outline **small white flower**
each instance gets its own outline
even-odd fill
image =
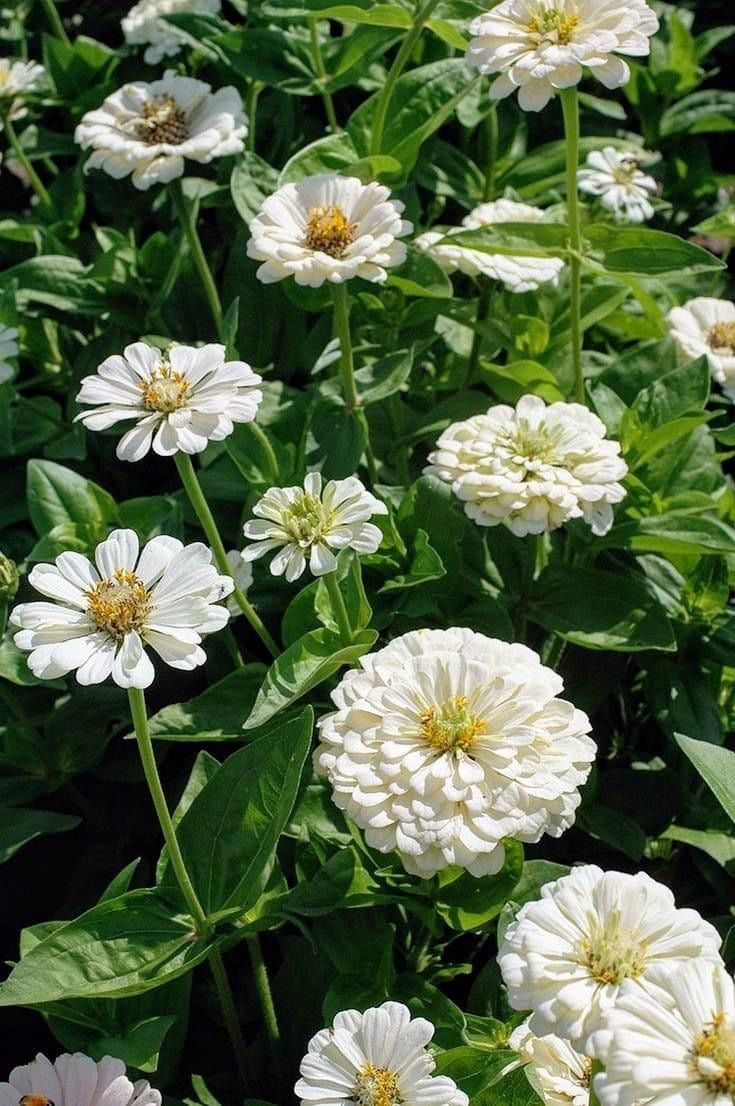
[[[106,1055],[97,1063],[83,1053],[61,1054],[53,1063],[40,1052],[31,1063],[12,1069],[7,1082],[0,1083],[0,1106],[26,1106],[23,1100],[28,1095],[33,1103],[34,1096],[39,1096],[41,1100],[49,1100],[55,1106],[161,1106],[161,1094],[145,1080],[133,1082],[127,1077],[125,1064],[120,1060]]]
[[[22,118],[27,114],[27,110],[22,103],[22,97],[27,94],[36,92],[42,89],[46,82],[46,73],[44,67],[37,63],[12,59],[7,57],[0,57],[0,103],[7,100],[12,100],[8,113],[11,120],[16,120]],[[3,110],[7,109],[6,103]]]
[[[713,380],[723,387],[724,394],[735,401],[735,304],[729,301],[708,297],[697,297],[683,306],[672,309],[667,316],[669,331],[683,354],[688,358],[694,359],[706,355]]]
[[[132,45],[147,45],[144,55],[145,62],[156,65],[165,57],[178,54],[182,47],[182,42],[173,28],[165,22],[165,15],[182,13],[217,14],[221,9],[221,0],[139,0],[121,21],[121,26],[126,42]]]
[[[326,281],[338,284],[357,276],[371,282],[385,282],[388,268],[401,264],[406,259],[406,245],[397,239],[412,232],[412,224],[402,219],[403,204],[390,198],[389,188],[374,182],[364,184],[357,178],[323,174],[285,185],[265,200],[261,211],[251,223],[247,248],[248,256],[262,262],[255,275],[264,283],[272,283],[293,276],[297,284],[318,288]]]
[[[114,355],[102,362],[96,374],[83,378],[77,401],[95,407],[76,416],[89,430],[104,430],[122,420],[135,420],[136,425],[124,434],[117,446],[117,457],[127,461],[138,461],[152,449],[157,455],[168,456],[179,451],[193,455],[204,450],[209,441],[220,441],[232,433],[235,423],[254,421],[262,397],[261,378],[243,361],[225,361],[225,346],[211,343],[200,348],[174,345],[165,353],[140,341],[126,347],[122,356]]]
[[[693,909],[677,909],[671,891],[644,873],[630,875],[586,865],[543,887],[540,900],[525,904],[503,934],[497,959],[513,1008],[533,1011],[529,1025],[535,1034],[555,1033],[569,1040],[573,1046],[590,1052],[590,1037],[605,1027],[605,1018],[617,1002],[624,979],[637,991],[645,990],[650,972],[658,966],[670,970],[693,958],[719,962],[720,934]]]
[[[477,877],[497,872],[504,863],[504,837],[535,843],[545,833],[557,837],[573,823],[581,786],[587,778],[596,753],[587,716],[557,696],[564,689],[561,677],[541,664],[538,655],[522,645],[502,642],[461,627],[447,630],[420,630],[401,635],[380,651],[361,657],[358,668],[347,672],[331,696],[338,710],[319,721],[320,743],[313,757],[316,771],[330,780],[335,804],[364,830],[367,844],[383,853],[397,850],[407,872],[428,878],[449,865],[460,865]]]
[[[17,605],[10,617],[10,624],[20,629],[14,639],[19,649],[29,651],[28,667],[40,679],[55,679],[75,670],[79,684],[98,684],[110,676],[120,687],[146,688],[154,680],[154,668],[144,649],[149,645],[168,666],[188,671],[204,663],[207,658],[200,644],[203,636],[223,628],[230,616],[220,601],[232,592],[233,582],[229,576],[220,576],[211,562],[212,552],[200,542],[185,546],[177,539],[165,535],[151,539],[140,552],[138,536],[131,530],[117,530],[96,547],[94,563],[78,552],[64,551],[52,564],[36,564],[29,574],[29,583],[53,602],[33,602]]]
[[[657,16],[644,0],[503,0],[490,11],[476,18],[470,25],[471,40],[466,55],[468,62],[485,74],[498,74],[490,89],[492,99],[504,98],[518,90],[518,103],[524,111],[538,111],[544,108],[556,90],[578,85],[586,67],[606,87],[612,89],[625,84],[630,76],[629,66],[617,54],[640,57],[650,53],[649,39],[659,28]]]
[[[509,1046],[519,1052],[528,1080],[546,1106],[588,1106],[589,1102],[592,1064],[590,1059],[576,1051],[567,1040],[552,1034],[537,1036],[530,1030],[528,1020],[515,1029],[509,1040]]]
[[[163,78],[150,83],[139,81],[127,84],[106,98],[99,108],[85,114],[75,131],[75,141],[84,149],[92,148],[93,152],[85,165],[85,172],[98,167],[116,179],[130,175],[134,186],[143,191],[158,182],[168,182],[183,175],[186,159],[207,164],[215,158],[243,151],[247,126],[240,96],[234,87],[228,86],[213,93],[209,84],[167,71]]]
[[[468,1096],[457,1087],[453,1080],[445,1076],[431,1077],[436,1063],[426,1048],[434,1034],[434,1025],[424,1018],[412,1018],[409,1009],[401,1003],[388,1001],[363,1013],[356,1010],[342,1011],[335,1016],[332,1028],[319,1031],[311,1040],[300,1067],[301,1076],[294,1089],[303,1106],[415,1106],[468,1106]]]
[[[244,559],[240,550],[229,550],[226,555],[227,562],[235,585],[242,593],[246,594],[253,581],[253,572],[252,565]],[[235,618],[242,614],[242,610],[232,594],[226,599],[226,606],[231,618]]]
[[[12,365],[8,364],[8,359],[14,358],[18,355],[19,349],[17,341],[18,331],[16,327],[10,327],[0,324],[0,384],[12,378],[15,371]]]
[[[347,547],[361,554],[375,553],[382,541],[381,529],[368,521],[373,515],[387,514],[387,507],[370,493],[357,477],[329,481],[322,489],[322,478],[318,472],[310,472],[305,478],[303,487],[270,488],[252,509],[257,519],[244,524],[244,536],[257,543],[243,550],[242,558],[252,561],[276,549],[280,550],[270,563],[270,572],[276,576],[284,575],[289,582],[299,578],[307,567],[314,576],[321,576],[336,570],[336,552]]]
[[[596,535],[604,535],[613,523],[613,504],[620,503],[626,494],[620,482],[628,468],[619,455],[619,443],[606,439],[602,421],[581,404],[556,402],[548,406],[538,397],[528,395],[521,398],[515,408],[504,405],[493,406],[487,413],[450,425],[440,437],[424,471],[445,481],[464,504],[465,514],[480,525],[493,526],[504,522],[518,536],[541,533],[556,529],[574,518],[584,518]]]
[[[608,147],[588,153],[585,167],[578,170],[577,178],[580,191],[599,197],[603,207],[612,212],[617,222],[643,223],[654,216],[654,209],[649,198],[656,195],[658,187],[654,178],[642,172],[634,155]]]

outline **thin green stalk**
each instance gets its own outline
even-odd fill
[[[566,648],[566,641],[562,638],[556,635],[552,635],[546,641],[542,649],[542,663],[552,669],[556,669],[560,663]]]
[[[216,523],[195,472],[191,459],[188,455],[179,452],[174,455],[177,468],[185,491],[204,531],[220,572],[225,575],[232,576],[232,571],[227,561],[226,552]],[[236,586],[232,594],[236,602],[263,643],[275,659],[279,654],[279,649],[259,616],[241,589]]]
[[[586,401],[582,364],[581,292],[581,255],[582,245],[580,215],[578,196],[577,172],[579,163],[580,129],[578,93],[575,86],[561,91],[560,95],[564,122],[566,153],[566,193],[570,239],[570,310],[572,361],[574,372],[574,392],[576,401],[583,405]]]
[[[248,133],[246,137],[246,149],[251,152],[255,150],[256,121],[257,117],[257,105],[260,94],[264,86],[262,82],[253,79],[249,85],[246,93],[245,102],[245,112],[248,122]]]
[[[343,397],[348,408],[353,412],[360,406],[360,400],[356,385],[354,374],[354,359],[350,332],[349,317],[350,310],[347,290],[345,283],[332,285],[334,308],[334,317],[335,329],[340,342],[341,356],[340,368],[342,381]]]
[[[471,350],[468,361],[467,370],[463,385],[466,386],[471,383],[477,371],[483,340],[483,336],[479,330],[475,328]],[[477,307],[475,319],[475,324],[478,328],[486,319],[488,315],[492,290],[492,286],[488,278],[481,276],[482,285]]]
[[[341,130],[337,118],[332,95],[324,86],[327,76],[321,46],[317,17],[310,17],[308,21],[309,27],[311,51],[314,68],[316,72],[322,100],[331,132],[336,134]]]
[[[214,980],[224,1024],[233,1047],[241,1077],[247,1088],[252,1085],[246,1046],[241,1032],[239,1020],[232,990],[220,951],[215,947],[209,955],[208,961]]]
[[[256,439],[263,452],[266,464],[267,471],[266,476],[271,484],[277,484],[279,476],[279,464],[273,446],[265,433],[255,420],[246,424]]]
[[[495,191],[495,179],[498,151],[498,122],[497,109],[494,102],[484,120],[485,146],[485,178],[483,194],[483,200],[486,202],[492,199]]]
[[[272,994],[266,965],[263,957],[259,939],[257,934],[252,934],[246,937],[246,942],[252,967],[253,975],[261,1009],[265,1031],[272,1052],[277,1058],[281,1040],[280,1030]]]
[[[199,275],[214,320],[217,336],[222,334],[223,312],[217,288],[206,258],[198,233],[194,213],[195,205],[189,205],[184,197],[180,181],[173,181],[171,187],[171,193],[182,228],[187,238],[194,263]]]
[[[71,42],[62,22],[55,5],[54,0],[39,0],[43,8],[54,35],[62,41],[66,46],[71,46]]]
[[[322,577],[328,593],[332,610],[338,625],[340,636],[344,644],[350,644],[354,638],[349,617],[335,572],[331,572]]]
[[[28,177],[31,184],[38,197],[43,208],[50,209],[52,205],[51,198],[47,190],[22,147],[8,114],[3,116],[3,126],[10,145],[17,160]]]

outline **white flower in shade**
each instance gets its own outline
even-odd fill
[[[527,1077],[532,1086],[546,1106],[588,1106],[589,1102],[592,1065],[591,1060],[574,1049],[568,1041],[552,1034],[539,1037],[532,1033],[527,1021],[515,1029],[508,1042],[510,1047],[516,1050],[524,1063]]]
[[[578,170],[577,178],[580,191],[599,197],[603,207],[610,211],[618,222],[642,223],[653,217],[654,213],[651,197],[656,195],[658,189],[657,180],[641,171],[636,156],[608,146],[601,150],[589,152],[586,161],[586,166]]]
[[[640,57],[650,53],[649,39],[659,28],[658,18],[644,0],[503,0],[491,10],[477,17],[470,25],[471,40],[466,55],[467,61],[484,74],[498,74],[490,89],[492,99],[504,98],[518,90],[518,103],[524,111],[538,111],[544,108],[556,90],[578,85],[586,69],[607,88],[616,88],[626,83],[630,76],[630,68],[617,54]]]
[[[435,1063],[426,1047],[434,1035],[434,1025],[424,1018],[412,1018],[409,1009],[401,1003],[389,1001],[362,1013],[356,1010],[342,1011],[335,1016],[332,1028],[321,1030],[312,1038],[300,1067],[301,1076],[294,1089],[303,1106],[440,1106],[468,1106],[468,1096],[457,1087],[453,1080],[445,1076],[432,1077]]]
[[[608,1019],[609,1042],[606,1054],[606,1070],[595,1077],[594,1087],[602,1106],[643,1106],[654,1102],[663,1106],[730,1106],[735,1100],[735,988],[732,978],[722,965],[699,960],[683,965],[670,973],[651,972],[651,987],[648,993],[627,984],[623,986],[615,1009]]]
[[[357,178],[323,174],[286,184],[265,200],[261,211],[251,223],[247,248],[248,256],[264,263],[257,269],[257,276],[263,283],[272,283],[293,276],[296,284],[317,287],[325,282],[340,283],[355,277],[378,283],[387,280],[387,269],[401,264],[406,259],[406,245],[398,240],[412,231],[412,224],[402,219],[403,203],[390,199],[389,188],[374,182],[364,184]]]
[[[147,45],[143,59],[150,64],[157,64],[165,57],[179,53],[182,47],[182,40],[176,34],[172,26],[166,23],[165,16],[179,13],[216,14],[221,10],[221,0],[139,0],[121,21],[121,26],[126,42],[132,45]]]
[[[85,165],[85,173],[97,167],[117,179],[130,175],[134,186],[143,191],[158,182],[168,182],[183,175],[186,159],[199,163],[209,163],[215,158],[243,151],[247,126],[240,96],[235,88],[228,86],[213,93],[209,84],[167,71],[163,78],[150,83],[139,81],[127,84],[106,98],[100,107],[85,114],[75,131],[75,141],[85,150],[91,148],[93,152]]]
[[[44,67],[37,63],[13,59],[8,57],[0,57],[0,104],[8,100],[12,101],[9,110],[9,116],[11,120],[19,119],[27,115],[27,110],[21,102],[24,95],[35,93],[41,90],[46,82],[46,75]],[[8,107],[5,103],[3,110]]]
[[[59,1106],[161,1106],[161,1095],[144,1080],[133,1082],[127,1077],[125,1064],[121,1060],[106,1056],[97,1062],[82,1053],[60,1055],[53,1063],[40,1052],[31,1063],[17,1067],[10,1073],[7,1082],[0,1082],[0,1106],[39,1106],[44,1102]]]
[[[227,562],[236,587],[245,595],[253,582],[253,572],[252,565],[243,558],[241,551],[237,550],[229,550],[226,555]],[[231,618],[235,618],[243,613],[238,603],[232,594],[226,599],[226,606]]]
[[[446,482],[464,505],[466,515],[482,526],[505,524],[518,537],[553,530],[576,518],[584,518],[596,535],[604,535],[613,523],[613,505],[622,501],[626,493],[619,481],[627,474],[627,466],[620,456],[620,444],[606,439],[602,421],[581,404],[556,402],[548,406],[538,396],[523,396],[515,408],[499,404],[485,413],[449,426],[440,437],[424,471]]]
[[[721,386],[726,395],[735,400],[735,304],[729,301],[708,297],[697,297],[683,306],[672,309],[667,316],[669,330],[681,352],[688,358],[695,359],[706,355],[713,380]]]
[[[605,1018],[616,1005],[623,981],[628,980],[636,991],[646,990],[649,973],[658,967],[668,971],[693,958],[719,962],[720,934],[693,909],[677,909],[671,891],[644,873],[630,875],[586,865],[543,887],[540,900],[525,904],[503,934],[497,959],[513,1009],[531,1010],[530,1029],[537,1034],[554,1033],[570,1040],[572,1046],[590,1051],[590,1036],[605,1028]]]
[[[8,363],[8,359],[14,358],[18,355],[19,349],[17,341],[18,331],[16,327],[10,327],[0,324],[0,385],[14,376],[14,368]]]
[[[522,645],[505,643],[461,627],[447,630],[414,630],[397,638],[383,649],[360,658],[359,668],[347,672],[331,696],[338,710],[319,721],[320,743],[314,755],[315,770],[330,780],[335,804],[364,830],[367,844],[385,854],[396,849],[407,872],[427,878],[449,865],[460,865],[477,877],[497,872],[504,863],[504,837],[535,843],[545,832],[556,838],[573,823],[581,786],[587,778],[596,751],[586,714],[558,697],[564,685],[559,675],[541,664],[538,655]]]
[[[210,343],[200,348],[174,345],[165,353],[142,342],[126,346],[123,355],[110,356],[98,367],[97,374],[83,378],[77,401],[94,407],[75,416],[90,430],[104,430],[120,421],[135,420],[135,425],[124,434],[117,447],[117,455],[121,460],[138,461],[152,449],[155,453],[165,456],[180,452],[195,454],[204,450],[209,441],[220,441],[233,432],[234,424],[253,421],[262,398],[261,379],[244,361],[225,361],[225,346]]]
[[[210,549],[198,542],[185,547],[179,540],[165,535],[153,538],[140,550],[137,535],[131,530],[116,530],[95,549],[94,563],[78,552],[65,551],[51,564],[36,564],[29,574],[29,583],[53,602],[31,602],[18,605],[10,616],[10,624],[19,629],[14,638],[17,647],[30,653],[27,666],[40,679],[55,679],[75,670],[79,684],[98,684],[110,676],[120,687],[146,688],[154,679],[154,668],[144,648],[149,645],[167,665],[177,669],[190,670],[204,663],[207,658],[200,644],[203,636],[223,628],[230,616],[220,601],[232,592],[232,578],[217,574]]]
[[[257,518],[244,524],[244,536],[256,543],[243,550],[242,558],[252,561],[275,550],[280,550],[269,564],[272,575],[284,575],[289,582],[298,579],[307,567],[314,576],[321,576],[336,570],[336,553],[342,549],[350,548],[361,554],[375,553],[382,541],[381,530],[369,521],[372,516],[387,514],[387,507],[367,490],[357,477],[330,481],[323,487],[320,473],[310,472],[305,478],[303,487],[270,488],[252,509]]]

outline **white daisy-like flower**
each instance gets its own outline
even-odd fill
[[[182,47],[182,42],[171,26],[167,24],[164,17],[170,14],[188,13],[205,14],[218,14],[221,9],[221,0],[139,0],[121,21],[121,26],[126,42],[132,45],[147,45],[143,59],[150,64],[157,64],[165,57],[177,55]]]
[[[226,559],[234,584],[242,593],[246,594],[253,581],[253,571],[251,563],[244,559],[241,551],[235,549],[227,552]],[[234,596],[230,594],[226,601],[226,606],[231,618],[235,618],[243,613]]]
[[[143,191],[158,182],[168,182],[183,175],[186,159],[199,163],[210,163],[214,158],[242,152],[247,125],[239,93],[230,85],[213,93],[209,84],[167,71],[163,78],[150,83],[139,81],[127,84],[106,98],[100,107],[85,114],[75,130],[75,141],[85,150],[91,148],[93,152],[85,164],[85,173],[97,167],[117,179],[130,175],[134,186]]]
[[[670,971],[691,958],[719,962],[720,935],[693,909],[677,909],[671,891],[642,872],[631,875],[585,865],[542,887],[540,900],[525,904],[503,934],[497,958],[513,1009],[531,1010],[530,1028],[536,1034],[554,1033],[569,1040],[574,1047],[590,1052],[590,1036],[605,1028],[605,1018],[616,1005],[623,981],[628,979],[636,991],[646,990],[649,973],[656,967]]]
[[[406,245],[398,239],[412,232],[412,224],[402,219],[403,203],[390,199],[390,189],[375,182],[364,184],[357,178],[323,174],[285,185],[265,200],[261,211],[251,223],[247,251],[249,257],[262,262],[255,275],[264,283],[273,283],[293,276],[297,284],[316,288],[325,282],[340,283],[355,277],[379,284],[387,279],[387,269],[402,264],[406,257]]]
[[[713,380],[722,387],[728,397],[735,400],[735,303],[711,297],[697,297],[683,306],[672,309],[667,316],[669,331],[680,350],[688,358],[695,359],[701,356],[706,356]]]
[[[504,522],[517,537],[551,531],[576,518],[583,518],[597,536],[605,534],[613,523],[613,505],[623,500],[626,492],[620,482],[628,471],[617,442],[606,439],[604,423],[582,404],[557,402],[547,406],[542,399],[526,394],[515,407],[496,405],[487,412],[449,426],[440,437],[424,472],[436,476],[449,485],[464,505],[465,514],[480,525],[493,526]]]
[[[244,361],[226,361],[224,345],[208,344],[200,348],[174,344],[166,353],[141,341],[126,347],[122,355],[113,355],[101,363],[96,374],[83,378],[77,401],[94,407],[75,416],[90,430],[104,430],[120,421],[135,420],[135,425],[122,436],[116,450],[119,459],[133,462],[142,459],[152,448],[155,453],[166,456],[179,452],[194,454],[204,451],[209,441],[221,441],[233,432],[234,424],[253,421],[262,400],[261,379]]]
[[[320,743],[314,755],[315,770],[332,784],[334,803],[364,830],[367,844],[385,854],[396,849],[407,872],[427,878],[449,865],[460,865],[477,877],[497,872],[504,863],[503,838],[536,843],[544,833],[557,837],[572,824],[580,801],[579,788],[587,778],[596,752],[587,715],[558,697],[564,686],[560,676],[541,664],[538,655],[521,644],[508,644],[461,627],[444,630],[415,630],[398,637],[381,650],[360,658],[359,668],[347,672],[331,695],[337,711],[319,720]]]
[[[166,664],[178,670],[191,670],[205,662],[206,656],[200,644],[204,636],[223,628],[229,618],[227,608],[219,602],[233,591],[233,579],[218,574],[209,549],[199,542],[187,546],[170,536],[154,537],[140,550],[138,537],[133,530],[116,530],[95,549],[94,563],[78,552],[66,551],[57,557],[54,564],[36,564],[29,574],[29,583],[53,602],[31,602],[18,605],[10,615],[10,624],[20,630],[13,637],[18,648],[29,652],[28,667],[39,679],[55,679],[76,670],[76,680],[83,685],[100,683],[110,676],[121,687],[146,688],[154,679],[154,667],[144,648],[150,646]]]
[[[610,146],[589,153],[586,160],[586,166],[578,170],[577,176],[579,191],[599,197],[603,207],[610,211],[617,222],[642,223],[652,218],[655,212],[650,198],[656,195],[658,188],[656,180],[651,176],[642,172],[635,156]]]
[[[448,1076],[431,1076],[436,1064],[426,1047],[434,1035],[434,1025],[424,1018],[412,1018],[409,1009],[401,1003],[389,1001],[362,1013],[356,1010],[342,1011],[335,1016],[332,1027],[318,1032],[311,1040],[300,1067],[301,1076],[294,1089],[303,1106],[441,1106],[468,1106],[469,1098]]]
[[[644,0],[503,0],[497,6],[475,19],[470,26],[471,39],[466,55],[467,61],[484,74],[498,74],[490,89],[492,99],[501,99],[518,90],[518,103],[524,111],[542,110],[557,90],[578,85],[586,69],[609,90],[625,84],[630,76],[630,67],[617,54],[638,57],[647,56],[650,51],[649,39],[659,28],[658,18]]]
[[[126,1066],[121,1060],[107,1056],[96,1062],[82,1053],[62,1054],[53,1063],[39,1052],[31,1063],[13,1069],[6,1082],[0,1082],[0,1106],[161,1106],[161,1093],[150,1086],[146,1080],[131,1081],[126,1074]]]
[[[17,328],[0,324],[0,384],[12,378],[15,371],[13,367],[9,362],[9,359],[17,357],[19,350],[17,339],[18,337],[18,332]]]
[[[369,521],[372,516],[388,514],[386,505],[371,494],[357,477],[329,481],[322,489],[322,477],[317,471],[306,474],[303,487],[270,488],[252,509],[257,518],[244,524],[244,536],[256,543],[243,550],[242,557],[249,562],[278,549],[270,564],[270,572],[276,576],[284,575],[289,582],[298,579],[307,567],[314,576],[321,576],[336,570],[336,553],[342,549],[350,548],[361,554],[375,553],[382,541],[381,530]]]
[[[546,1106],[588,1106],[589,1102],[592,1061],[574,1049],[568,1041],[553,1034],[538,1037],[532,1032],[527,1020],[514,1030],[509,1039],[509,1046],[517,1051],[524,1064],[527,1077],[532,1086]]]
[[[46,73],[44,67],[38,63],[13,59],[8,57],[0,57],[0,102],[12,100],[9,110],[6,102],[2,110],[7,110],[11,120],[16,120],[22,118],[27,114],[27,110],[22,103],[22,96],[40,91],[46,83]]]

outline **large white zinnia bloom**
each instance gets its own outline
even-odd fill
[[[507,97],[517,90],[519,105],[523,110],[536,111],[543,109],[556,90],[578,85],[587,69],[608,88],[616,88],[626,83],[630,76],[629,66],[617,54],[639,57],[648,55],[650,48],[649,38],[658,30],[658,19],[645,0],[503,0],[496,7],[475,19],[470,26],[471,39],[466,56],[469,63],[485,74],[498,74],[490,89],[490,95],[495,99]]]
[[[14,369],[8,362],[8,358],[14,358],[18,355],[19,349],[17,341],[18,331],[16,327],[10,327],[0,324],[0,384],[12,378],[14,374]]]
[[[553,1034],[538,1036],[531,1031],[527,1020],[515,1029],[509,1039],[509,1046],[517,1051],[524,1064],[528,1080],[546,1106],[588,1106],[589,1102],[592,1061],[574,1049],[568,1041]]]
[[[735,304],[729,301],[708,297],[698,297],[681,306],[673,309],[666,315],[669,331],[683,354],[690,359],[706,356],[710,369],[712,379],[722,387],[725,394],[735,401]]]
[[[216,14],[221,10],[221,0],[139,0],[121,21],[121,26],[126,42],[132,45],[147,45],[143,59],[150,64],[158,64],[164,57],[176,55],[182,49],[182,42],[171,26],[167,24],[164,17],[170,14],[189,13],[205,14],[209,13]]]
[[[658,189],[657,180],[641,171],[635,156],[610,146],[589,153],[586,160],[586,166],[578,170],[577,177],[579,190],[587,194],[599,197],[603,207],[610,211],[618,222],[642,223],[653,217],[654,213],[651,197],[656,195]]]
[[[110,677],[121,687],[147,688],[154,679],[154,668],[144,648],[149,645],[168,666],[188,671],[204,663],[207,658],[200,644],[203,636],[223,628],[229,617],[226,607],[219,602],[234,588],[231,577],[218,575],[209,549],[199,542],[186,546],[169,535],[152,538],[140,551],[138,536],[131,530],[115,530],[96,549],[93,563],[81,553],[69,551],[60,554],[53,564],[36,564],[29,574],[30,585],[53,601],[18,604],[10,616],[10,625],[19,629],[14,638],[17,647],[30,653],[27,664],[36,677],[47,679],[62,677],[75,669],[79,684],[97,684]]]
[[[341,283],[356,276],[377,284],[386,280],[388,268],[401,264],[406,259],[406,245],[397,240],[411,232],[412,224],[402,219],[403,203],[390,199],[390,189],[375,182],[364,184],[357,178],[323,174],[285,185],[265,200],[261,211],[251,223],[247,251],[249,257],[262,262],[255,275],[264,283],[272,283],[293,276],[296,284],[317,287],[326,282]]]
[[[367,843],[382,853],[397,850],[407,872],[428,878],[449,865],[461,865],[477,876],[498,872],[504,861],[504,837],[535,843],[545,833],[557,837],[573,823],[581,786],[587,778],[596,752],[587,715],[558,697],[564,686],[560,676],[540,663],[538,655],[521,644],[508,644],[461,627],[444,630],[415,630],[396,638],[381,650],[360,658],[359,668],[347,672],[331,696],[338,710],[319,721],[320,743],[314,755],[315,770],[330,780],[334,802],[364,830]]]
[[[468,1106],[469,1099],[448,1076],[432,1077],[435,1062],[426,1048],[434,1034],[434,1025],[424,1018],[412,1018],[409,1009],[401,1003],[389,1001],[362,1013],[356,1010],[342,1011],[335,1016],[332,1027],[318,1032],[311,1040],[300,1067],[301,1076],[294,1089],[303,1106],[444,1106]]]
[[[597,535],[604,535],[613,523],[613,505],[623,500],[625,492],[619,481],[627,474],[627,466],[619,456],[620,444],[606,438],[602,421],[581,404],[556,402],[548,406],[538,396],[523,396],[515,408],[504,405],[493,406],[487,413],[450,425],[440,437],[424,471],[445,481],[463,503],[466,515],[481,525],[492,526],[505,522],[514,535],[522,536],[554,530],[574,518],[583,518]]]
[[[204,450],[209,441],[220,441],[232,433],[235,423],[253,421],[262,398],[261,379],[244,361],[225,361],[225,346],[210,343],[200,348],[176,345],[165,353],[142,342],[126,346],[122,356],[114,355],[102,362],[95,374],[83,378],[77,401],[94,407],[75,416],[90,430],[104,430],[120,421],[135,420],[135,425],[123,435],[117,447],[117,455],[121,460],[138,461],[152,449],[155,453],[165,456],[180,452],[195,454]]]
[[[574,1046],[588,1052],[591,1035],[604,1028],[606,1017],[617,1002],[622,982],[628,978],[636,990],[645,990],[649,974],[656,966],[670,970],[693,958],[719,962],[720,935],[693,909],[677,909],[671,891],[642,872],[631,875],[585,865],[542,887],[540,900],[525,904],[503,934],[497,958],[513,1009],[533,1011],[529,1025],[535,1034],[553,1033],[568,1039]]]
[[[31,1063],[13,1069],[6,1082],[0,1082],[0,1106],[42,1106],[46,1104],[56,1106],[161,1106],[161,1094],[150,1086],[145,1079],[134,1083],[127,1077],[125,1064],[120,1060],[105,1055],[98,1063],[82,1053],[60,1055],[53,1063],[40,1052]]]
[[[163,78],[150,83],[138,81],[127,84],[106,98],[100,107],[85,114],[75,130],[75,140],[82,148],[94,150],[85,166],[85,172],[98,167],[116,179],[130,175],[134,186],[143,191],[158,182],[168,182],[183,175],[186,159],[205,164],[218,157],[243,151],[247,126],[240,96],[234,87],[228,86],[213,93],[209,84],[167,71]]]

